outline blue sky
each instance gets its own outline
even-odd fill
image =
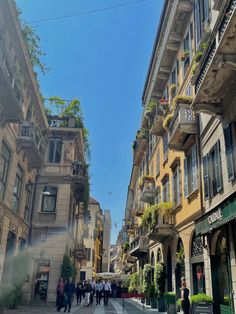
[[[86,126],[90,132],[91,154],[91,195],[98,200],[103,209],[110,209],[112,218],[112,243],[115,243],[118,231],[121,227],[124,214],[126,199],[132,164],[132,142],[139,127],[142,108],[141,99],[163,0],[145,0],[141,2],[131,5],[63,19],[41,23],[37,23],[37,31],[41,39],[41,45],[46,54],[44,61],[50,68],[50,72],[44,76],[39,76],[42,94],[46,97],[57,95],[66,99],[79,98],[84,112]],[[135,0],[16,0],[23,12],[23,16],[26,21],[33,21],[45,18],[66,15],[105,8],[117,5],[130,3]]]

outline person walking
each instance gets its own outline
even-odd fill
[[[68,313],[70,313],[72,303],[73,299],[73,296],[75,291],[75,287],[74,282],[73,284],[71,277],[67,282],[65,286],[64,292],[65,294],[65,307],[64,312],[66,312],[68,307]]]
[[[190,312],[190,305],[189,294],[189,290],[186,286],[186,281],[184,280],[182,281],[181,298],[181,303],[184,314],[189,314]]]
[[[108,299],[111,292],[111,286],[109,282],[108,282],[106,278],[104,285],[104,306],[108,306]]]
[[[85,301],[87,308],[90,304],[90,299],[91,289],[92,291],[91,287],[90,280],[86,281],[85,282],[84,290],[85,294]]]
[[[64,280],[65,279],[61,278],[58,283],[56,290],[57,297],[56,300],[57,311],[60,312],[60,311],[63,307],[64,299],[64,293],[65,285]]]
[[[81,300],[83,293],[83,285],[81,281],[77,284],[76,290],[74,291],[76,291],[77,305],[78,307],[78,304],[81,304]]]
[[[97,283],[95,284],[96,300],[96,305],[100,305],[101,297],[102,297],[103,285],[100,279],[99,279]]]
[[[96,284],[93,278],[91,282],[90,281],[91,286],[90,301],[90,305],[94,304],[93,303],[93,298],[95,294],[95,284]]]

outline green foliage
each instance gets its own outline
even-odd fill
[[[153,111],[156,107],[156,101],[155,100],[151,100],[148,105],[145,113],[145,116],[147,116],[151,115]]]
[[[18,7],[17,9],[18,15],[22,31],[23,36],[27,47],[32,65],[35,71],[37,68],[43,73],[41,74],[46,74],[49,70],[49,69],[41,60],[42,57],[45,56],[45,52],[42,49],[40,45],[40,38],[36,31],[36,28],[31,25],[30,25],[24,20],[23,20],[21,16],[22,12]]]
[[[12,276],[14,283],[15,286],[22,286],[28,276],[29,264],[29,255],[26,253],[22,253],[13,257],[12,262]]]
[[[172,95],[173,97],[176,91],[176,84],[171,84],[169,87],[171,97]]]
[[[155,265],[154,274],[154,283],[156,292],[158,297],[164,296],[163,295],[165,291],[166,273],[165,267],[164,263],[158,263]]]
[[[187,104],[191,104],[193,100],[193,97],[191,96],[182,95],[178,95],[174,97],[172,104],[172,108],[175,109],[176,105],[180,103]]]
[[[180,252],[176,252],[176,262],[180,264],[184,263],[185,254],[184,253],[184,249],[182,245],[179,251]]]
[[[176,301],[176,305],[180,308],[182,307],[182,299],[180,298]]]
[[[130,286],[130,277],[128,277],[124,279],[122,283],[122,287],[127,288],[131,287]]]
[[[175,292],[165,292],[164,294],[164,298],[167,305],[174,304],[176,303],[176,296]]]
[[[173,209],[173,204],[168,202],[162,202],[164,203],[155,204],[146,208],[142,216],[142,224],[143,226],[151,228],[151,231],[157,225],[158,221],[158,215],[159,213],[162,217],[171,215],[172,207]]]
[[[143,278],[143,273],[142,269],[140,269],[138,274],[139,278],[138,283],[138,292],[141,293],[142,293]]]
[[[75,268],[73,264],[72,264],[68,255],[64,255],[63,260],[62,266],[61,269],[61,277],[65,278],[63,279],[70,280],[68,279],[72,278],[74,279],[76,274],[75,272]]]
[[[199,63],[202,57],[203,53],[202,51],[198,51],[195,56],[194,59],[196,62],[197,63]]]
[[[5,307],[9,308],[10,309],[15,309],[21,302],[23,297],[22,286],[22,285],[13,286],[11,285],[3,285],[1,286],[0,301],[0,308]]]
[[[128,241],[126,241],[123,245],[123,249],[126,250],[128,250],[130,246]]]
[[[166,129],[167,129],[170,123],[173,118],[174,114],[172,113],[168,113],[163,122],[163,128]]]
[[[134,292],[138,290],[139,284],[139,274],[140,273],[136,272],[132,274],[131,273],[130,278],[129,291],[130,292]]]
[[[148,294],[150,289],[151,282],[152,270],[153,269],[152,265],[148,264],[145,264],[143,270],[143,274],[142,289],[143,293],[144,293]]]
[[[157,297],[157,293],[155,287],[155,285],[153,284],[151,284],[149,294],[150,298],[156,298]]]
[[[200,294],[192,295],[190,298],[190,300],[191,304],[204,302],[205,303],[211,303],[213,302],[213,298],[210,296],[203,293],[198,293]]]

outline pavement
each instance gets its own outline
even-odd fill
[[[86,307],[85,304],[77,306],[74,304],[72,305],[71,312],[73,314],[79,313],[80,314],[120,314],[140,314],[146,312],[153,314],[152,310],[140,309],[134,304],[128,300],[124,300],[124,310],[123,307],[123,299],[109,299],[109,304],[105,308],[103,305],[97,306],[94,303],[92,306]],[[38,306],[34,305],[29,305],[25,306],[20,306],[14,310],[4,310],[3,314],[47,314],[58,313],[56,309],[55,305],[42,305]],[[62,308],[61,313],[64,313],[64,310]]]

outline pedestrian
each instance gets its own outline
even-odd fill
[[[97,283],[95,284],[96,298],[96,305],[100,305],[101,297],[102,297],[103,285],[100,279],[99,279]]]
[[[184,313],[185,314],[189,314],[190,312],[190,305],[189,294],[189,290],[186,286],[186,282],[184,279],[182,282],[181,297],[181,301],[182,309]]]
[[[73,296],[75,291],[75,287],[74,282],[73,284],[71,277],[67,282],[65,286],[64,292],[65,294],[65,307],[64,312],[66,312],[68,307],[68,313],[70,313],[71,307],[73,300]]]
[[[104,290],[103,288],[104,294],[104,306],[108,306],[108,300],[109,296],[111,293],[111,287],[110,282],[106,281],[108,280],[106,278],[104,285]]]
[[[64,293],[65,285],[64,280],[65,279],[61,278],[60,279],[58,282],[58,284],[56,290],[57,297],[56,300],[57,311],[60,312],[61,308],[63,308],[64,300]]]
[[[90,299],[91,289],[92,291],[91,287],[90,280],[86,281],[85,280],[85,285],[84,289],[85,295],[85,301],[87,308],[90,304]]]
[[[83,292],[83,285],[81,281],[78,283],[77,284],[76,290],[77,306],[79,305],[77,304],[81,304],[81,300]]]
[[[92,281],[90,283],[91,287],[90,300],[90,305],[94,304],[93,303],[93,298],[95,294],[95,282],[93,278]]]

